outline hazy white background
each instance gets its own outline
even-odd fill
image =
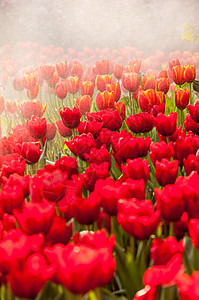
[[[117,49],[127,46],[135,46],[145,53],[149,53],[159,49],[165,51],[198,49],[198,44],[181,41],[181,32],[186,21],[197,28],[199,25],[199,0],[90,0],[0,0],[0,46],[9,43],[13,45],[18,41],[31,41],[46,45],[52,44],[66,48],[73,47],[80,50],[83,46],[88,46],[92,48],[100,47],[109,47],[112,49]]]

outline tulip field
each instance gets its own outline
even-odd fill
[[[92,49],[85,47],[81,52],[71,48],[66,50],[52,46],[42,47],[38,44],[19,43],[17,47],[25,52],[23,58],[12,52],[9,44],[0,49],[0,219],[0,300],[34,299],[39,300],[178,300],[199,300],[199,95],[199,52],[176,51],[171,53],[158,52],[147,57],[134,48],[129,47],[113,51],[106,49]]]

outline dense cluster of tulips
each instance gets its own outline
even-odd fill
[[[149,70],[143,73],[141,60],[131,60],[125,64],[113,62],[107,59],[96,61],[94,65],[84,67],[80,60],[62,61],[51,64],[46,63],[9,78],[7,84],[0,97],[0,118],[1,124],[0,159],[0,299],[70,299],[81,298],[93,300],[107,299],[126,299],[145,300],[167,299],[195,300],[199,298],[199,106],[197,72],[197,64],[182,64],[179,57],[169,60],[163,69]],[[8,99],[6,90],[12,87],[19,96],[14,99]],[[194,60],[199,63],[199,56]]]

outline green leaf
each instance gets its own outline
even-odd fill
[[[115,161],[112,155],[111,156],[111,170],[115,178],[116,179],[117,179],[121,176],[122,172],[116,167]]]
[[[194,80],[193,85],[193,87],[194,91],[199,92],[199,80]]]
[[[175,100],[174,96],[175,98],[174,92],[172,92],[171,101],[167,94],[165,96],[165,114],[167,115],[171,112],[175,112],[176,110]]]
[[[126,290],[127,296],[131,299],[135,294],[135,293],[143,287],[142,278],[140,278],[139,270],[136,266],[135,262],[131,253],[125,253],[123,248],[118,244],[116,242],[115,250],[117,255],[116,257],[118,274],[119,274],[122,284],[123,288]]]
[[[54,299],[58,296],[62,295],[58,293],[57,286],[51,282],[47,282],[43,288],[40,292],[35,299],[35,300],[39,300]],[[60,299],[62,298],[57,298]]]

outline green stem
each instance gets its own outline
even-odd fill
[[[93,290],[92,290],[88,292],[89,298],[91,300],[98,300],[97,296]]]
[[[157,228],[156,233],[157,237],[159,237],[159,239],[162,235],[162,225],[161,222]]]
[[[193,105],[194,104],[192,100],[192,83],[190,83],[190,104]]]
[[[184,260],[184,264],[185,263],[188,275],[190,275],[195,271],[192,265],[188,256],[187,257],[186,248],[183,253]]]
[[[169,231],[169,236],[174,236],[174,223],[172,222],[170,222]]]
[[[193,261],[194,265],[195,270],[199,270],[199,250],[195,247],[193,247],[193,257],[194,263]]]
[[[99,300],[103,299],[102,298],[101,296],[101,292],[100,288],[96,288],[95,290],[96,298]]]
[[[134,237],[130,236],[130,247],[133,258],[134,260],[135,256],[135,241]]]
[[[5,296],[6,292],[6,288],[4,284],[1,286],[1,298],[2,300],[6,300],[6,296],[5,298],[6,294]]]
[[[132,105],[131,96],[131,92],[129,90],[129,103],[128,104],[130,108],[130,115],[132,115]]]
[[[161,287],[157,287],[156,291],[156,295],[155,300],[160,300],[160,297],[162,288]]]
[[[183,128],[184,122],[184,115],[183,110],[179,110],[178,108],[179,118],[179,128],[181,124],[182,126]]]
[[[148,241],[144,240],[140,242],[142,243],[141,259],[140,263],[141,275],[141,280],[143,276],[146,269],[147,269],[146,262],[146,256],[147,258],[146,249],[146,242]]]

